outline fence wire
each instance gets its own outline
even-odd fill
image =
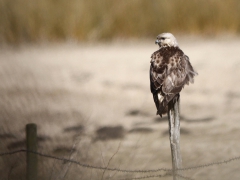
[[[151,175],[144,176],[132,178],[128,178],[120,179],[118,180],[137,180],[141,179],[156,178],[160,178],[170,176],[172,176],[172,173],[167,173],[165,174]],[[182,179],[189,180],[194,180],[194,179],[184,176],[180,174],[174,174],[178,177],[181,177]]]
[[[131,178],[126,178],[129,179],[144,179],[157,177],[161,177],[172,176],[172,169],[168,168],[163,168],[144,170],[138,170],[140,169],[130,170],[117,168],[113,168],[97,166],[82,163],[78,161],[70,159],[59,157],[54,156],[38,152],[36,152],[24,149],[19,149],[21,150],[18,150],[7,152],[0,153],[0,157],[3,156],[12,155],[14,154],[23,152],[36,154],[43,157],[71,163],[81,166],[81,167],[95,169],[109,171],[115,171],[125,173],[156,173],[162,171],[166,173],[164,174],[152,175],[148,175],[139,177]],[[240,156],[236,156],[238,157],[235,157],[227,159],[221,161],[213,162],[205,164],[189,167],[177,169],[178,173],[180,171],[195,170],[193,169],[206,168],[212,166],[226,164],[231,162],[240,160]],[[176,174],[176,176],[180,177],[187,180],[194,180],[188,177],[184,176],[183,176],[180,174]]]

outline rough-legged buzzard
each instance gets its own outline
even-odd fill
[[[169,102],[173,101],[174,99],[179,97],[179,94],[185,84],[189,85],[189,82],[194,83],[194,77],[198,73],[195,71],[190,63],[189,59],[178,46],[176,39],[171,33],[163,33],[159,35],[154,43],[159,45],[159,50],[158,50],[152,54],[150,64],[151,62],[150,69],[150,87],[157,110],[157,114],[161,116],[168,111],[168,106]]]

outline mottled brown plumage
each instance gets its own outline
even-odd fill
[[[156,104],[157,112],[160,116],[167,112],[169,102],[178,97],[180,92],[185,84],[189,85],[189,82],[194,83],[194,76],[197,75],[189,61],[189,59],[178,46],[177,42],[175,38],[172,34],[168,33],[163,33],[158,36],[156,42],[159,45],[160,49],[152,54],[151,58],[150,73],[150,84],[151,90],[155,104]]]

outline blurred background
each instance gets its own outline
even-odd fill
[[[240,1],[236,0],[221,1],[215,0],[150,0],[134,0],[122,1],[105,0],[99,1],[67,0],[0,0],[0,153],[8,152],[26,148],[25,127],[27,123],[36,123],[38,128],[38,151],[58,157],[62,157],[90,165],[131,170],[137,169],[144,170],[172,167],[168,130],[168,121],[166,115],[162,118],[155,116],[156,110],[149,87],[149,65],[151,54],[159,48],[154,43],[157,35],[164,32],[170,32],[174,34],[181,48],[190,58],[191,63],[198,73],[193,84],[184,88],[181,93],[181,150],[184,168],[221,161],[237,157],[236,161],[225,164],[204,167],[181,172],[182,175],[192,179],[203,180],[239,179],[240,133],[240,73]],[[135,178],[150,179],[173,179],[163,171],[148,174],[107,171],[79,166],[69,163],[39,156],[38,169],[39,179],[70,179],[131,179]],[[26,179],[26,167],[25,152],[0,157],[0,179]]]
[[[221,2],[214,0],[209,1],[205,0],[199,1],[195,0],[163,1],[151,0],[153,1],[135,0],[126,1],[122,0],[117,2],[110,0],[104,0],[100,2],[92,0],[87,1],[79,0],[72,0],[68,1],[62,0],[5,0],[1,0],[0,9],[0,21],[1,25],[0,30],[0,41],[11,43],[49,41],[64,41],[68,40],[81,41],[99,41],[114,40],[120,38],[128,39],[131,38],[142,39],[154,37],[161,32],[169,31],[173,33],[177,33],[185,35],[193,34],[198,35],[216,35],[222,33],[238,34],[240,31],[240,4],[238,0],[232,0]]]

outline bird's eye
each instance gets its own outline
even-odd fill
[[[159,38],[162,40],[165,40],[165,38],[163,37]]]

